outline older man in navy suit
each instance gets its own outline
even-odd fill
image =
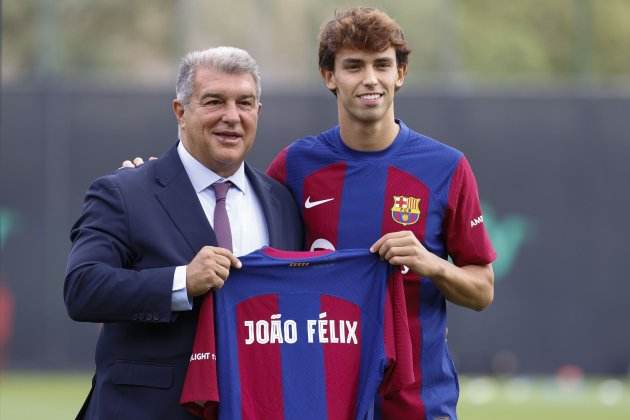
[[[82,214],[70,233],[73,244],[68,262],[64,293],[68,311],[73,320],[104,323],[96,349],[96,371],[90,393],[77,417],[88,419],[185,419],[192,418],[178,403],[195,333],[201,298],[228,280],[230,270],[240,268],[238,257],[266,245],[287,249],[302,249],[302,227],[299,214],[292,197],[284,187],[245,163],[244,159],[254,142],[260,109],[260,77],[256,63],[247,52],[230,46],[189,53],[184,59],[179,72],[173,109],[178,122],[180,141],[160,158],[133,170],[122,170],[94,181],[87,193]],[[218,247],[217,236],[226,226],[214,226],[219,206],[226,215],[231,246]],[[216,186],[227,182],[225,202]]]

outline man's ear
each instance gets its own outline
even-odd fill
[[[406,65],[401,65],[397,67],[397,79],[395,85],[396,89],[398,89],[402,87],[407,73],[407,65],[405,64]]]
[[[172,108],[175,116],[180,127],[183,123],[183,117],[185,112],[185,108],[183,104],[178,100],[174,99],[172,103]]]
[[[335,78],[334,73],[333,71],[321,68],[320,69],[320,73],[324,81],[326,87],[333,92],[336,92],[337,87],[336,86],[336,82]]]

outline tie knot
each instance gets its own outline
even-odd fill
[[[211,185],[215,193],[216,201],[223,200],[225,199],[228,191],[232,184],[230,181],[226,181],[222,182],[217,182]]]

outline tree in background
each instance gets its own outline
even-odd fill
[[[463,84],[468,86],[582,84],[601,86],[626,84],[630,78],[630,55],[623,53],[630,35],[630,3],[626,0],[526,0],[518,2],[499,2],[492,0],[402,0],[397,2],[328,0],[296,2],[277,0],[243,0],[200,2],[181,0],[126,1],[120,0],[86,2],[81,0],[8,0],[3,3],[2,30],[2,62],[3,82],[15,83],[45,78],[121,83],[165,84],[172,78],[172,61],[186,51],[216,45],[235,45],[247,49],[260,61],[267,85],[284,86],[290,88],[319,84],[315,48],[319,25],[337,9],[351,5],[372,5],[382,8],[401,23],[413,49],[411,73],[407,83],[412,85],[443,84]]]

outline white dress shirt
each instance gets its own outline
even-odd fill
[[[267,225],[260,202],[245,174],[244,162],[231,177],[223,178],[205,166],[193,157],[180,142],[177,148],[178,153],[199,200],[208,221],[212,227],[216,202],[214,191],[210,186],[215,183],[228,180],[234,185],[229,189],[226,199],[226,208],[230,222],[230,227],[232,239],[232,252],[236,257],[245,255],[269,244]],[[186,292],[186,266],[181,266],[176,268],[174,276],[172,310],[188,310],[193,308]]]

